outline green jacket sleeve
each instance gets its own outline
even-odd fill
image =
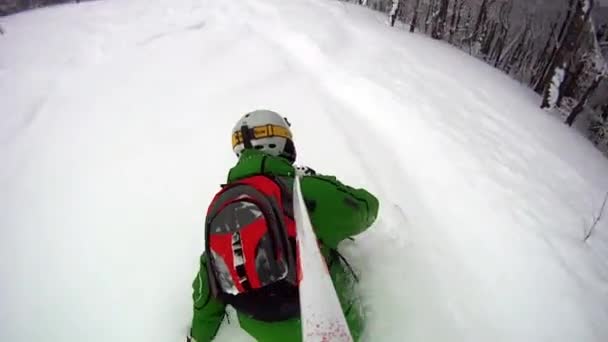
[[[198,342],[206,342],[211,341],[216,335],[225,314],[225,305],[212,296],[208,281],[205,257],[203,253],[200,263],[200,269],[193,283],[193,316],[190,335]]]
[[[302,192],[308,208],[313,226],[319,239],[330,248],[336,248],[341,241],[364,231],[371,226],[376,219],[379,207],[379,203],[376,197],[363,189],[356,189],[342,183],[332,176],[322,176],[307,176],[302,178],[301,183]]]

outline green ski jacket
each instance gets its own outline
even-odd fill
[[[314,175],[301,177],[301,188],[315,232],[321,243],[321,251],[325,258],[344,313],[352,335],[356,341],[360,338],[363,327],[363,319],[359,301],[354,290],[355,283],[353,274],[334,252],[340,242],[364,231],[372,225],[378,213],[379,202],[372,194],[362,189],[355,189],[341,183],[333,176]],[[211,295],[207,277],[206,262],[204,255],[200,259],[200,269],[193,283],[193,316],[190,335],[198,342],[205,342],[213,340],[225,315],[225,305]],[[292,164],[285,159],[254,150],[247,150],[242,153],[236,166],[231,169],[228,176],[228,183],[259,174],[294,178],[296,173]],[[297,342],[302,340],[300,319],[296,318],[277,322],[265,322],[254,319],[239,312],[238,317],[241,328],[258,341],[267,342]]]

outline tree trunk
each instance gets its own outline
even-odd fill
[[[558,37],[558,42],[562,41],[566,32],[566,29],[570,23],[573,9],[574,9],[574,2],[579,0],[568,0],[568,8],[566,16],[564,21],[562,24]]]
[[[585,61],[580,61],[574,69],[574,71],[570,70],[566,70],[565,76],[562,89],[557,105],[559,107],[562,103],[562,99],[565,97],[575,97],[574,93],[578,86],[577,81],[583,72],[586,64]]]
[[[490,54],[491,47],[495,37],[498,26],[498,22],[494,22],[491,26],[488,34],[486,35],[482,44],[480,52],[481,56],[483,56],[484,60],[487,60]]]
[[[410,25],[410,32],[413,33],[415,32],[415,27],[416,29],[418,19],[419,11],[420,0],[416,0],[416,2],[414,8],[414,13],[413,18]]]
[[[524,56],[526,51],[525,47],[527,43],[528,35],[524,35],[521,42],[518,46],[513,63],[515,67],[514,73],[518,73],[521,69],[521,67],[525,58]]]
[[[431,1],[428,6],[425,19],[424,28],[425,33],[428,33],[429,23],[430,25],[430,19],[434,9],[436,0],[431,0]]]
[[[529,86],[533,86],[537,84],[539,79],[546,73],[546,69],[549,64],[547,60],[549,56],[548,54],[554,39],[555,30],[557,26],[557,22],[554,22],[551,26],[550,32],[544,47],[537,60],[534,67],[534,74]],[[537,93],[541,93],[542,89],[537,90],[535,86],[535,90]]]
[[[498,68],[499,62],[501,60],[503,51],[505,45],[506,37],[508,33],[507,29],[503,27],[500,34],[491,56],[491,60],[493,60],[493,64],[495,68]]]
[[[549,56],[549,60],[546,64],[545,67],[534,88],[534,91],[540,94],[542,94],[545,89],[546,83],[552,76],[549,74],[552,70],[551,68],[557,55],[557,51],[562,44],[564,37],[565,32],[566,34],[566,28],[570,25],[572,17],[572,12],[574,8],[575,1],[581,1],[579,0],[568,0],[568,8],[565,19],[562,23],[559,33],[557,37],[557,44],[555,44],[551,53]]]
[[[392,5],[391,10],[389,14],[389,19],[391,27],[393,27],[398,16],[398,14],[400,10],[401,5],[401,1],[399,0],[392,0]]]
[[[467,13],[465,18],[464,29],[464,38],[460,40],[460,44],[458,46],[462,48],[464,45],[468,43],[470,48],[470,37],[472,33],[470,31],[472,20],[471,6],[467,6]]]
[[[492,53],[492,58],[494,67],[499,68],[499,64],[503,57],[503,54],[509,32],[509,26],[503,26],[501,27],[501,31],[495,45],[494,50]]]
[[[481,5],[480,8],[473,33],[472,43],[473,42],[477,42],[483,25],[484,25],[487,18],[487,6],[488,0],[483,0]]]
[[[453,4],[452,11],[452,15],[450,21],[449,37],[448,40],[451,44],[452,43],[453,37],[456,30],[456,17],[460,18],[459,12],[457,9],[458,3],[459,5],[459,0],[455,0]]]
[[[519,64],[522,53],[523,53],[524,45],[526,42],[530,28],[529,27],[530,24],[527,20],[526,26],[521,34],[517,38],[516,44],[514,48],[511,53],[506,55],[505,58],[508,58],[503,66],[504,66],[504,71],[508,74],[510,74],[512,69],[515,65]]]
[[[602,77],[598,76],[587,90],[583,96],[583,98],[579,101],[570,114],[567,118],[565,122],[567,125],[572,126],[578,116],[583,110],[589,98],[597,88],[601,81]]]
[[[521,62],[518,67],[518,73],[519,77],[518,79],[523,82],[526,79],[527,71],[530,70],[530,65],[532,62],[533,55],[535,50],[534,48],[535,46],[532,36],[530,36],[524,49],[523,58],[522,56]]]
[[[569,61],[573,55],[575,55],[581,35],[588,20],[593,6],[593,0],[577,0],[576,9],[571,21],[567,28],[562,42],[552,60],[548,73],[542,82],[544,86],[543,99],[541,106],[541,108],[550,108],[551,104],[549,100],[551,86],[551,80],[556,78],[554,76],[557,70],[562,69],[567,70]]]
[[[510,24],[511,19],[510,18],[513,6],[512,5],[512,0],[510,0],[502,4],[500,9],[499,14],[500,31],[493,49],[491,53],[490,59],[493,63],[494,67],[498,68],[499,63],[502,58],[503,51],[504,49],[511,25]]]
[[[437,15],[433,17],[432,30],[432,35],[431,33],[432,38],[439,40],[442,39],[445,32],[445,28],[447,20],[447,16],[449,4],[449,0],[439,0],[439,9]]]

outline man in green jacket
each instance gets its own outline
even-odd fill
[[[296,153],[288,121],[275,112],[264,110],[259,110],[247,114],[238,122],[233,131],[233,149],[239,159],[228,175],[227,184],[256,175],[265,175],[290,179],[296,176],[301,176],[301,188],[316,235],[320,241],[321,251],[326,261],[344,313],[352,335],[355,341],[360,338],[364,324],[359,300],[354,289],[356,277],[351,268],[337,252],[337,248],[340,242],[364,231],[372,225],[376,218],[379,206],[378,200],[366,190],[353,188],[345,185],[332,176],[318,175],[310,168],[294,167]],[[207,258],[203,255],[200,259],[200,269],[193,283],[193,316],[189,341],[204,342],[213,340],[225,315],[225,304],[211,293],[207,270]],[[280,321],[271,322],[261,321],[239,312],[238,317],[241,328],[258,341],[267,342],[294,342],[302,340],[300,319],[296,317]]]

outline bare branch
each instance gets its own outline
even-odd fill
[[[603,203],[600,209],[599,213],[597,217],[594,217],[594,219],[591,226],[588,230],[586,235],[584,239],[585,243],[590,238],[601,219],[603,213],[607,202],[608,202],[608,192],[607,192],[604,198]]]

